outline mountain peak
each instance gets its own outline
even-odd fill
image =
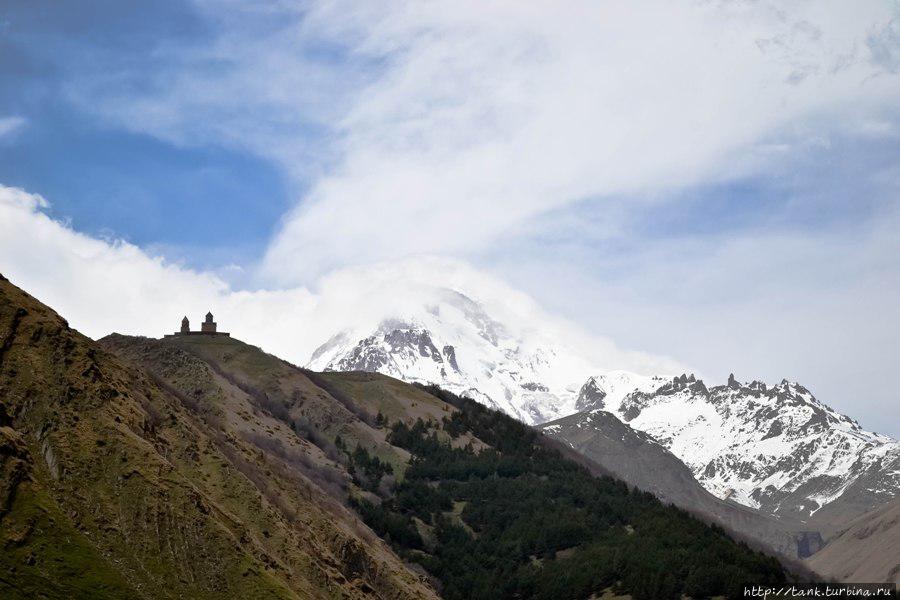
[[[877,497],[892,485],[888,467],[875,465],[891,440],[863,430],[857,423],[820,403],[806,387],[787,379],[771,386],[760,380],[741,382],[731,373],[725,384],[711,386],[688,370],[674,376],[646,376],[623,370],[604,370],[590,363],[583,355],[525,322],[512,326],[491,316],[485,306],[467,295],[451,290],[439,290],[415,311],[407,304],[403,313],[337,334],[315,351],[308,366],[313,369],[376,371],[407,381],[438,385],[502,411],[526,423],[538,424],[580,412],[608,411],[637,430],[647,433],[681,459],[710,493],[742,504],[806,518],[839,497],[853,482],[864,481]]]
[[[419,311],[380,320],[368,326],[340,332],[316,349],[307,365],[310,369],[348,371],[376,371],[408,381],[439,385],[456,393],[468,395],[527,423],[538,423],[574,412],[579,388],[588,375],[595,370],[585,359],[563,344],[529,336],[527,327],[511,327],[490,316],[482,304],[459,292],[451,290],[437,290],[435,301],[424,302]]]
[[[775,513],[807,518],[852,489],[860,506],[872,506],[896,493],[900,486],[900,447],[894,440],[862,429],[857,422],[820,403],[806,387],[786,379],[771,387],[760,381],[740,384],[731,375],[726,384],[708,388],[701,380],[691,381],[687,375],[681,375],[652,391],[636,391],[626,396],[620,404],[606,406],[634,428],[651,435],[687,464],[704,487],[718,496]]]

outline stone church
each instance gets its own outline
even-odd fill
[[[191,331],[188,317],[184,316],[181,322],[181,330],[173,334],[166,335],[165,337],[173,337],[195,335],[224,336],[231,336],[226,332],[221,332],[217,331],[217,325],[211,312],[208,312],[203,323],[201,323],[201,331]]]

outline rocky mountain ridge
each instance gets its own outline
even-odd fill
[[[482,305],[461,293],[449,290],[440,290],[439,301],[412,315],[382,320],[373,327],[338,332],[315,350],[306,366],[311,369],[325,371],[361,371],[378,372],[408,381],[426,384],[435,383],[452,392],[468,396],[529,424],[544,422],[574,412],[577,393],[584,379],[597,368],[563,343],[536,334],[532,337],[514,334],[511,328],[491,317]]]
[[[786,380],[773,386],[757,381],[742,383],[731,377],[725,385],[709,387],[693,376],[640,375],[622,370],[602,371],[574,351],[552,339],[524,339],[491,315],[481,304],[462,294],[448,292],[444,300],[411,318],[383,320],[374,330],[343,331],[319,347],[308,366],[313,368],[341,371],[377,371],[408,381],[437,384],[456,393],[469,396],[529,424],[541,424],[583,411],[606,410],[637,431],[646,433],[684,462],[702,485],[714,495],[770,514],[805,521],[829,535],[832,528],[889,500],[900,492],[900,451],[895,440],[863,430],[858,423],[820,403],[804,386]]]
[[[812,522],[826,523],[824,508],[839,499],[849,513],[860,514],[892,499],[900,490],[900,444],[891,438],[864,430],[857,422],[821,403],[804,386],[785,380],[774,386],[757,381],[740,383],[732,375],[726,384],[710,387],[692,375],[682,375],[651,392],[637,391],[625,397],[619,405],[609,407],[623,422],[650,435],[683,461],[707,489],[717,496],[768,512]]]

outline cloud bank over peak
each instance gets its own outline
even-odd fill
[[[43,197],[0,185],[0,272],[68,318],[74,327],[95,338],[114,332],[157,337],[176,330],[185,312],[196,328],[202,314],[212,309],[221,327],[237,337],[302,365],[318,346],[339,331],[370,330],[384,319],[413,319],[424,311],[445,301],[448,291],[461,293],[480,303],[515,336],[525,339],[546,339],[568,347],[599,368],[627,368],[646,374],[679,369],[680,365],[671,359],[621,349],[609,339],[588,335],[570,323],[546,314],[530,297],[460,261],[430,256],[338,270],[320,278],[312,288],[295,287],[272,290],[235,290],[214,274],[194,271],[149,255],[136,246],[117,240],[102,240],[81,234],[45,214],[50,205]]]
[[[697,184],[749,176],[772,164],[793,160],[812,141],[825,144],[829,135],[864,135],[900,100],[900,87],[879,32],[892,31],[894,10],[886,3],[796,3],[787,8],[770,3],[562,2],[528,4],[461,2],[450,10],[439,4],[392,3],[382,12],[346,4],[314,17],[327,22],[336,15],[352,24],[340,32],[360,54],[385,58],[384,73],[364,91],[340,124],[340,159],[286,218],[266,257],[263,270],[276,281],[300,280],[332,267],[372,259],[390,259],[421,251],[461,254],[483,252],[498,236],[512,234],[546,212],[586,199],[610,205],[663,201],[672,191]]]

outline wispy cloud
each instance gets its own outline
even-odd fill
[[[341,6],[341,21],[358,24],[357,51],[386,59],[385,73],[366,89],[341,123],[341,161],[316,184],[287,220],[266,257],[270,276],[302,278],[332,267],[377,258],[393,258],[421,251],[476,254],[494,244],[497,238],[548,211],[587,199],[610,206],[651,196],[656,201],[679,197],[671,192],[694,184],[764,173],[770,165],[795,160],[810,140],[826,139],[838,130],[844,116],[882,115],[900,101],[900,80],[860,43],[892,17],[891,7],[875,3],[857,6],[799,4],[787,11],[770,4],[581,3],[521,4],[458,3],[451,12],[436,5],[396,4],[384,12]]]
[[[19,116],[8,116],[6,117],[0,117],[0,141],[9,136],[13,135],[27,124],[27,120],[23,117]]]
[[[161,43],[153,52],[154,70],[105,69],[102,74],[82,73],[69,92],[87,108],[129,127],[181,144],[221,144],[240,147],[270,158],[304,182],[295,210],[288,214],[263,263],[269,282],[301,281],[340,266],[425,252],[475,255],[537,215],[586,199],[608,204],[612,213],[637,198],[676,199],[675,190],[700,183],[764,173],[769,166],[795,160],[813,140],[825,141],[853,121],[861,134],[878,135],[897,121],[900,77],[892,67],[890,41],[896,27],[897,7],[881,2],[726,3],[612,2],[460,2],[453,5],[397,1],[373,5],[356,2],[258,4],[210,0],[194,4],[208,22],[211,39],[202,45]]]

